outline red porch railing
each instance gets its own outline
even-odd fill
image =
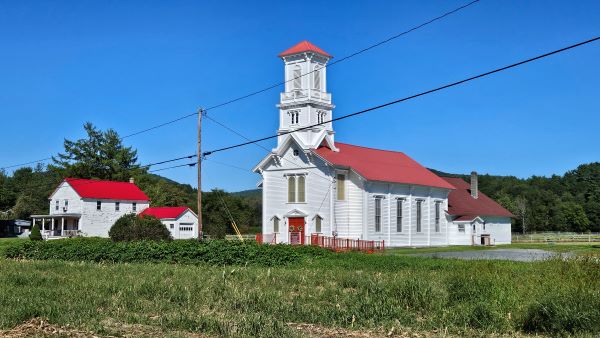
[[[255,239],[258,244],[276,244],[277,242],[277,235],[276,233],[270,234],[265,234],[257,233]]]
[[[313,245],[329,249],[336,252],[357,251],[368,253],[383,252],[385,248],[384,241],[365,240],[344,238],[332,237],[323,236],[319,234],[312,234],[310,237],[310,244]]]
[[[298,242],[292,244],[295,245],[304,244],[317,246],[337,252],[358,251],[368,253],[383,252],[385,248],[385,244],[384,241],[365,240],[344,238],[332,237],[323,236],[319,234],[312,234],[305,237],[304,243]],[[260,244],[277,244],[277,234],[256,234],[256,242]]]

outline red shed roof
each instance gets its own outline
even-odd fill
[[[176,219],[189,209],[188,207],[149,207],[142,211],[139,215],[148,215],[153,216],[159,219]]]
[[[339,152],[335,152],[326,147],[320,147],[313,151],[319,156],[331,164],[351,168],[367,180],[409,184],[450,189],[454,189],[453,185],[449,183],[401,152],[392,151],[369,148],[336,142],[336,147],[339,148]]]
[[[296,54],[309,51],[331,58],[334,57],[329,54],[313,44],[306,40],[303,41],[288,49],[278,55],[280,57]]]
[[[125,182],[109,181],[73,178],[66,178],[65,181],[83,198],[109,199],[122,200],[145,201],[149,201],[148,196],[133,183]]]
[[[470,184],[460,178],[443,177],[444,180],[453,185],[456,189],[450,192],[448,199],[449,209],[448,211],[450,215],[465,216],[463,219],[469,218],[473,219],[477,216],[490,216],[515,217],[512,213],[506,209],[489,197],[480,191],[478,193],[478,198],[476,199],[471,196]]]

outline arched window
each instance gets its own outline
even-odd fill
[[[292,203],[296,202],[296,177],[294,176],[289,176],[288,179],[288,202]]]
[[[302,85],[301,71],[301,67],[300,65],[296,65],[294,68],[293,73],[293,89],[297,89],[295,90],[301,89]]]
[[[305,176],[299,176],[298,179],[298,202],[305,202]]]
[[[322,231],[322,219],[318,214],[315,218],[315,232],[317,233],[321,233]]]
[[[280,219],[276,216],[275,215],[272,219],[273,223],[273,232],[275,233],[279,233],[279,223]]]
[[[319,64],[315,64],[313,70],[313,88],[319,90],[321,87],[321,73]]]

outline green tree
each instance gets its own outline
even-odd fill
[[[54,163],[48,168],[57,172],[63,177],[70,177],[104,179],[119,181],[124,181],[146,171],[137,164],[137,151],[129,147],[124,146],[118,134],[114,130],[100,131],[89,122],[83,125],[88,137],[74,141],[64,139],[64,153],[60,153],[52,158]]]
[[[30,234],[29,237],[32,240],[41,240],[43,239],[41,233],[39,226],[37,224],[33,226]]]
[[[556,230],[562,231],[569,230],[577,232],[584,232],[589,230],[590,222],[586,215],[582,206],[574,202],[565,202],[560,205],[558,214],[557,221],[560,222]]]

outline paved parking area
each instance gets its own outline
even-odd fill
[[[571,257],[573,253],[559,253],[536,249],[491,249],[489,250],[474,251],[442,252],[422,254],[417,254],[418,256],[444,258],[454,258],[471,260],[476,259],[487,259],[506,260],[527,262],[544,260],[555,257]]]

